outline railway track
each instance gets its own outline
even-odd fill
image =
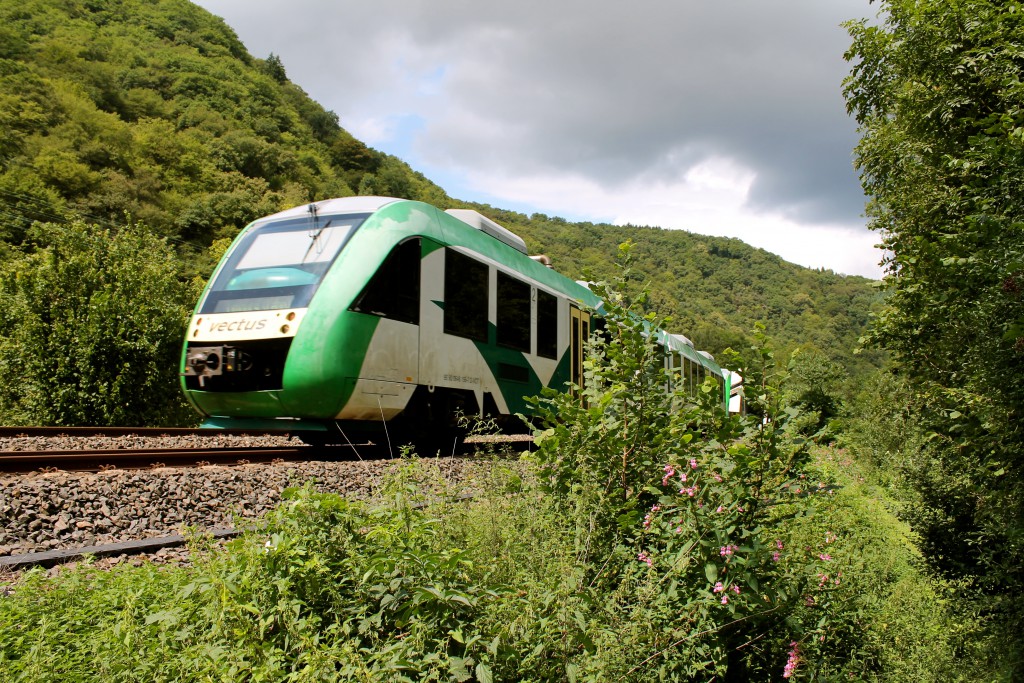
[[[56,450],[0,452],[0,471],[13,473],[52,469],[71,471],[98,471],[111,468],[134,469],[164,466],[192,466],[212,464],[226,465],[271,462],[278,460],[294,460],[309,459],[315,449],[305,446],[298,446],[289,448],[259,447],[235,448],[162,448],[74,450]]]
[[[0,428],[0,471],[12,474],[0,479],[0,575],[35,565],[49,566],[72,561],[84,554],[100,557],[160,553],[182,544],[177,531],[182,524],[220,530],[232,523],[227,513],[241,504],[247,517],[273,506],[278,491],[298,481],[316,480],[332,491],[363,498],[373,490],[398,448],[364,443],[353,446],[313,447],[276,436],[277,446],[221,446],[232,441],[222,432],[212,435],[207,430],[56,428]],[[461,471],[472,459],[448,458],[478,449],[482,444],[521,441],[529,437],[470,437],[474,443],[447,448],[439,466],[449,473]],[[187,466],[207,463],[228,465],[284,462],[295,465],[240,468],[236,473],[224,468],[199,469]],[[264,432],[239,431],[231,436],[256,438],[238,441],[250,444],[267,443]],[[191,437],[226,437],[195,439],[194,443],[214,443],[219,447],[166,448],[189,443]],[[94,477],[75,473],[111,469],[110,476]],[[21,476],[15,473],[35,473],[53,471],[53,476]],[[102,443],[128,444],[117,448],[95,448]],[[166,465],[168,469],[153,469],[155,465]],[[169,550],[168,559],[180,551]],[[146,442],[150,447],[134,446]]]
[[[147,427],[66,427],[34,426],[0,426],[0,438],[74,436],[86,437],[93,436],[107,436],[111,437],[124,436],[156,437],[165,436],[186,436],[215,437],[220,435],[231,436],[265,436],[271,434],[290,436],[290,431],[271,433],[264,430],[183,428]]]
[[[235,465],[281,461],[322,460],[383,457],[378,446],[363,440],[353,444],[324,448],[291,442],[287,433],[269,434],[264,431],[169,428],[83,427],[0,427],[0,472],[17,473],[58,470],[73,471],[97,471],[114,468],[135,469],[169,466]],[[233,437],[267,437],[280,443],[272,446],[228,445],[220,443]],[[183,437],[196,439],[193,445],[169,447],[160,444],[161,440],[178,441]],[[92,445],[98,439],[121,439],[123,444],[113,447],[96,447]],[[40,438],[45,447],[37,448]]]
[[[397,456],[402,439],[395,439],[393,443],[375,443],[364,438],[338,439],[329,446],[314,446],[301,443],[288,432],[269,433],[263,430],[229,429],[225,430],[147,427],[0,427],[0,473],[19,473],[57,470],[74,471],[99,471],[112,468],[137,469],[164,466],[235,465],[281,461],[366,459],[385,459]],[[478,436],[455,442],[443,449],[441,455],[461,455],[472,452],[486,443],[531,440],[527,435],[498,437]],[[222,441],[245,437],[276,441],[277,445],[226,445]],[[178,441],[184,438],[196,441],[193,445],[169,447],[158,445],[161,440]],[[89,445],[104,440],[122,440],[114,447]]]

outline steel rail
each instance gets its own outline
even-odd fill
[[[4,556],[0,556],[0,570],[19,571],[33,566],[50,567],[81,559],[86,556],[105,557],[120,555],[130,556],[154,552],[163,548],[184,546],[188,540],[181,534],[169,534],[160,536],[122,541],[92,546],[64,548]],[[228,539],[241,535],[241,531],[233,528],[215,527],[200,533],[200,536],[207,535],[217,540]],[[468,493],[462,493],[449,498],[449,502],[464,502],[474,500],[476,495]],[[422,509],[431,505],[431,501],[412,504],[412,509]]]
[[[0,568],[15,571],[37,566],[48,567],[79,560],[88,555],[95,557],[106,557],[118,555],[135,555],[154,552],[163,548],[178,547],[186,544],[187,540],[183,534],[171,534],[162,536],[118,542],[86,547],[68,548],[4,556],[0,557]],[[226,539],[240,535],[238,530],[226,528],[214,528],[204,533],[215,539]]]
[[[306,446],[295,447],[167,448],[72,450],[8,451],[0,452],[0,472],[22,473],[45,469],[58,469],[70,471],[96,471],[109,468],[136,469],[152,467],[156,465],[241,464],[256,462],[270,462],[276,459],[289,460],[309,460],[316,450]]]
[[[171,436],[190,436],[213,437],[221,435],[244,436],[291,436],[301,430],[289,431],[277,431],[246,429],[229,429],[158,427],[89,427],[55,426],[0,426],[0,438],[52,436],[144,436],[148,437]]]

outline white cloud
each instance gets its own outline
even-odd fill
[[[603,185],[581,175],[541,175],[526,177],[509,177],[484,173],[466,174],[469,186],[485,193],[494,187],[502,187],[502,197],[514,202],[534,206],[537,211],[554,215],[569,215],[575,219],[679,229],[701,234],[733,237],[776,254],[791,262],[813,268],[822,267],[839,273],[879,278],[881,252],[874,248],[877,237],[857,226],[814,225],[800,224],[781,215],[751,210],[746,204],[756,173],[728,160],[712,158],[693,166],[682,176],[674,178],[640,178],[616,185]]]

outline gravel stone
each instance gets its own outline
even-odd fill
[[[62,471],[25,474],[0,474],[0,556],[56,549],[75,548],[178,533],[185,527],[204,529],[234,526],[235,520],[253,519],[276,506],[284,489],[312,481],[318,491],[338,493],[348,498],[367,499],[374,497],[385,474],[397,461],[330,461],[287,462],[141,470],[109,470],[93,473],[67,472]],[[0,438],[0,450],[60,450],[153,447],[152,441],[136,437],[79,437],[53,436]],[[159,437],[161,447],[228,447],[289,445],[288,437],[210,436]],[[442,459],[442,472],[449,481],[463,481],[475,463],[471,458]],[[186,550],[165,553],[161,558],[188,558]],[[106,558],[113,563],[131,560]]]

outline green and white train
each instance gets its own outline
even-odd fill
[[[190,320],[181,362],[181,383],[188,400],[205,418],[204,427],[256,428],[294,432],[313,442],[330,440],[350,429],[380,429],[383,423],[416,432],[448,429],[458,413],[502,417],[528,410],[524,398],[538,394],[544,386],[563,390],[582,381],[583,346],[590,334],[590,309],[599,309],[600,301],[588,288],[552,270],[544,257],[529,257],[524,240],[473,210],[441,210],[423,203],[392,198],[360,196],[315,202],[256,220],[240,233],[217,267]],[[728,401],[732,376],[684,338],[659,331],[669,366],[679,371],[683,381],[695,383],[707,372],[721,379],[724,401]]]

